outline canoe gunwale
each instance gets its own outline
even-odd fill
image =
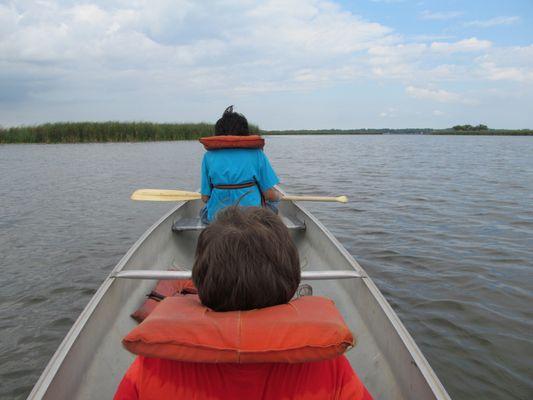
[[[187,202],[181,202],[166,213],[141,235],[137,241],[133,244],[112,270],[91,298],[70,329],[49,361],[26,400],[41,399],[45,394],[63,362],[78,336],[104,296],[115,280],[113,275],[122,270],[131,257],[143,243],[152,232],[167,219],[171,217],[177,210],[183,206]]]

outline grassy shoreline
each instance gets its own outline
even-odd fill
[[[203,136],[208,136],[214,134],[214,125],[207,123],[161,123],[139,122],[111,122],[102,122],[50,123],[41,125],[14,127],[0,130],[0,143],[83,143],[106,142],[135,142],[158,141],[195,140]],[[254,133],[259,131],[257,126],[251,124],[250,128]]]
[[[173,123],[127,122],[111,122],[101,122],[51,123],[33,126],[25,126],[0,129],[0,144],[17,143],[82,143],[105,142],[135,142],[158,141],[193,140],[214,134],[214,125],[207,123]],[[291,130],[265,131],[261,130],[255,125],[250,125],[251,132],[273,135],[369,135],[384,134],[453,135],[480,135],[533,136],[533,130],[503,130],[499,129],[460,131],[449,129],[356,129],[346,130],[333,129],[325,130]]]

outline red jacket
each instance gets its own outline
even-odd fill
[[[211,363],[192,363],[138,356],[128,370],[120,384],[114,398],[116,400],[155,400],[176,399],[199,400],[236,400],[240,399],[283,400],[295,399],[302,400],[372,400],[371,396],[352,369],[344,355],[331,360],[296,364],[274,363],[246,364]]]

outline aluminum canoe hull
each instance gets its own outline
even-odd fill
[[[146,295],[153,287],[155,281],[112,278],[117,272],[129,270],[165,270],[172,267],[179,268],[192,266],[198,231],[174,233],[171,228],[176,219],[196,217],[201,206],[199,199],[179,204],[148,229],[122,258],[91,299],[70,330],[49,362],[27,399],[97,399],[112,398],[120,380],[134,357],[121,347],[121,338],[137,324],[129,316],[144,300]],[[313,294],[328,296],[334,300],[357,339],[357,345],[346,354],[351,364],[376,399],[414,399],[418,400],[433,399],[442,400],[449,399],[448,394],[415,342],[384,297],[366,273],[350,254],[314,216],[298,204],[283,201],[280,213],[305,223],[306,230],[297,230],[292,233],[300,254],[302,270],[356,270],[362,278],[354,279],[312,281]]]

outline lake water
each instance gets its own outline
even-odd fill
[[[349,195],[350,204],[308,203],[308,207],[336,236],[375,281],[414,338],[454,399],[533,399],[533,148],[533,138],[515,137],[375,136],[295,136],[267,138],[266,150],[287,191],[293,194]],[[60,145],[2,145],[0,153],[0,399],[25,398],[51,356],[91,296],[123,254],[151,224],[172,206],[167,203],[139,203],[128,200],[132,190],[143,187],[197,189],[203,148],[196,142],[135,143]]]

